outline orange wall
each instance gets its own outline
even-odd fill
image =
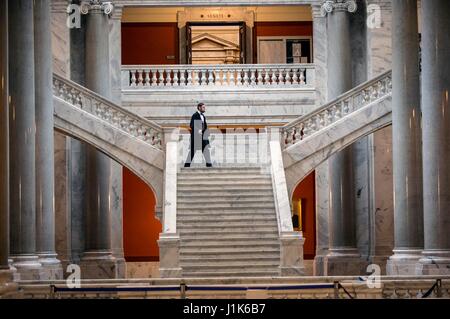
[[[304,213],[302,216],[303,234],[305,239],[304,248],[304,259],[313,259],[315,256],[315,248],[316,244],[315,242],[316,232],[315,201],[315,172],[313,172],[302,181],[296,188],[294,192],[292,201],[293,205],[297,205],[298,200],[301,198],[305,199],[302,201]]]
[[[178,28],[176,23],[122,23],[122,65],[145,64],[178,64],[179,57],[178,40]],[[174,56],[174,59],[168,59],[167,56]]]
[[[161,223],[155,217],[155,197],[152,190],[139,178],[124,166],[123,171],[123,235],[125,259],[128,261],[155,261],[159,260],[159,250],[157,242],[159,234],[162,230]]]

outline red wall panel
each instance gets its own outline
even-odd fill
[[[297,186],[293,193],[292,203],[297,203],[300,198],[303,198],[302,204],[304,212],[302,220],[303,230],[303,235],[305,239],[304,248],[304,259],[313,259],[315,256],[316,237],[316,233],[315,194],[315,174],[314,172],[309,175],[299,184]]]
[[[161,223],[155,218],[155,197],[153,192],[142,180],[124,166],[123,171],[123,238],[125,259],[128,261],[155,261],[159,260],[159,250],[157,241],[162,230]]]
[[[178,36],[178,28],[176,23],[122,23],[122,64],[126,65],[139,64],[178,64],[179,59]],[[174,59],[167,59],[167,56],[174,56]]]

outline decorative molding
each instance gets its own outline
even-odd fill
[[[346,11],[352,13],[356,12],[357,8],[357,3],[353,0],[327,0],[322,4],[321,9],[321,13],[324,18],[327,14],[328,14],[334,11]]]
[[[95,0],[92,0],[88,1],[82,1],[80,5],[80,12],[85,15],[89,13],[89,11],[103,11],[103,13],[107,15],[111,15],[112,14],[114,9],[114,4],[113,6],[112,2],[107,1]]]
[[[198,22],[233,21],[231,22],[243,21],[247,24],[245,25],[253,28],[255,19],[255,15],[254,11],[246,9],[238,8],[234,8],[220,7],[212,9],[208,7],[187,7],[182,11],[177,11],[177,17],[178,27],[181,28],[185,26],[187,22]]]

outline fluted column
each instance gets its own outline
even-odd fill
[[[9,125],[8,121],[9,117],[8,113],[9,109],[8,104],[8,0],[0,0],[0,299],[4,297],[15,297],[10,294],[17,290],[17,284],[13,284],[13,272],[10,268],[8,259],[9,253],[9,216],[10,212],[9,207]]]
[[[35,135],[35,89],[33,8],[34,0],[18,0],[9,2],[9,50],[10,122],[10,206],[11,211],[10,220],[10,253],[21,279],[40,279],[42,268],[36,252],[36,212]]]
[[[87,156],[87,182],[86,232],[85,251],[81,262],[83,278],[117,278],[117,268],[116,261],[112,254],[111,229],[112,207],[114,203],[112,189],[112,161],[108,156],[89,145],[86,150]],[[109,15],[113,6],[108,2],[96,1],[91,1],[85,4],[83,13],[87,13],[86,26],[86,54],[85,58],[86,66],[86,87],[109,99],[111,98],[110,66],[109,59]]]
[[[418,21],[417,0],[397,0],[392,2],[393,12],[392,42],[393,54],[393,79],[392,108],[394,196],[394,213],[395,247],[387,265],[387,275],[414,275],[416,264],[420,257],[423,247],[423,212],[422,189],[422,163],[420,89]]]
[[[356,234],[355,213],[353,199],[353,176],[352,151],[349,147],[329,158],[330,186],[329,192],[330,198],[330,223],[329,252],[325,259],[325,269],[326,275],[360,274],[360,256],[356,247]],[[328,100],[333,99],[352,88],[351,32],[350,27],[350,14],[357,10],[355,1],[326,1],[322,7],[322,13],[327,16],[328,48],[328,57],[327,61],[328,71]]]
[[[8,261],[9,251],[9,164],[9,125],[8,121],[9,117],[8,112],[8,47],[8,16],[7,12],[8,4],[8,0],[1,0],[0,3],[0,87],[0,270],[9,269]]]
[[[448,17],[450,10],[450,2],[446,0],[435,0],[431,1],[422,1],[422,103],[423,125],[422,133],[423,137],[423,179],[424,213],[424,246],[423,257],[417,271],[424,274],[450,274],[450,133],[450,65],[448,60],[450,55],[450,21]]]
[[[55,222],[54,199],[54,156],[53,113],[52,66],[51,35],[51,27],[50,0],[36,1],[34,15],[35,59],[35,88],[36,118],[36,237],[37,252],[48,279],[58,279],[62,278],[62,268],[55,251]]]

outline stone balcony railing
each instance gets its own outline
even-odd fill
[[[158,149],[162,149],[162,129],[159,125],[140,117],[133,113],[117,105],[97,94],[57,74],[53,74],[53,92],[55,96],[68,103],[92,115],[98,119],[104,121],[134,137],[139,139],[152,146]]]
[[[191,89],[199,88],[203,89],[226,88],[258,88],[303,87],[314,86],[315,70],[313,64],[242,64],[238,65],[131,65],[122,67],[122,89],[127,90],[131,89],[144,90]]]
[[[299,117],[312,111],[316,106],[316,88],[315,68],[314,64],[253,64],[225,65],[134,65],[122,66],[121,82],[122,100],[122,106],[140,116],[151,120],[163,126],[179,126],[188,123],[197,103],[202,102],[206,103],[207,107],[208,124],[215,125],[229,124],[250,125],[272,124],[276,125],[285,124]]]
[[[312,112],[286,125],[282,129],[282,146],[286,148],[303,140],[309,137],[349,115],[360,110],[375,101],[391,95],[392,89],[392,75],[390,70],[373,79],[347,92],[336,99],[326,104]]]

